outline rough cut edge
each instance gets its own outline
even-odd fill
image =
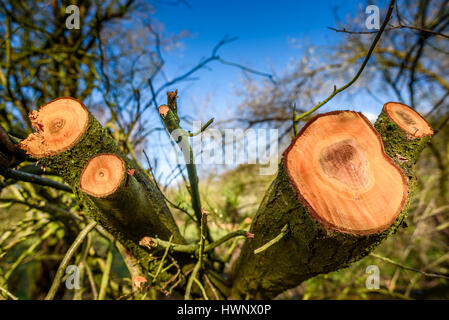
[[[407,133],[407,135],[411,140],[416,139],[422,138],[428,136],[432,136],[434,135],[434,131],[432,127],[424,118],[422,115],[408,105],[398,102],[388,101],[390,102],[385,103],[382,110],[383,110],[390,120],[396,124],[403,130]],[[413,113],[419,118],[423,120],[423,122],[427,125],[430,130],[430,133],[421,135],[422,136],[415,136],[411,134],[402,126],[395,121],[393,119],[389,113],[386,107],[389,104],[397,104],[405,107],[411,111]]]
[[[72,143],[65,147],[51,152],[44,152],[38,155],[30,152],[27,145],[27,141],[30,141],[36,139],[41,139],[38,135],[39,133],[39,129],[34,133],[32,133],[24,140],[19,143],[19,147],[24,150],[32,157],[36,159],[43,158],[61,153],[70,149],[80,140],[86,131],[90,118],[89,112],[83,103],[77,99],[72,97],[60,97],[46,103],[40,107],[38,111],[34,110],[30,112],[29,116],[30,120],[34,120],[31,118],[37,118],[40,111],[41,111],[47,106],[59,100],[68,99],[76,101],[82,108],[86,112],[87,116],[87,120],[84,125],[83,129]],[[42,145],[46,141],[42,140]]]
[[[102,153],[96,155],[89,160],[83,170],[80,176],[80,190],[85,193],[91,196],[98,198],[104,198],[116,192],[119,187],[122,183],[124,178],[126,175],[125,168],[125,164],[122,158],[119,156],[113,153]],[[123,173],[122,179],[119,182],[110,192],[102,194],[98,194],[90,192],[84,189],[81,184],[82,177],[86,169],[89,165],[92,160],[100,156],[113,156],[117,157],[122,165],[122,169]]]
[[[164,117],[165,117],[170,110],[168,106],[166,105],[161,105],[158,109],[159,114]]]
[[[362,113],[348,110],[344,110],[340,111],[333,111],[317,115],[310,120],[300,131],[283,154],[283,165],[287,174],[288,180],[298,199],[306,208],[309,215],[323,225],[327,230],[341,232],[354,235],[370,235],[383,232],[392,226],[402,211],[407,200],[408,192],[408,182],[403,172],[397,164],[386,154],[381,136],[368,119]],[[373,131],[379,140],[381,147],[381,151],[386,161],[393,165],[400,174],[403,180],[404,190],[402,200],[398,212],[393,217],[392,221],[375,229],[361,230],[356,230],[348,229],[336,226],[321,218],[304,197],[303,197],[295,183],[287,164],[287,156],[289,152],[294,146],[299,138],[307,129],[310,125],[318,119],[325,116],[338,114],[348,112],[359,115],[368,125]]]

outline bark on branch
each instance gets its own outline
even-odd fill
[[[70,185],[89,215],[98,222],[138,258],[146,253],[137,243],[143,236],[155,236],[167,240],[172,234],[176,243],[185,243],[177,227],[160,191],[149,177],[139,166],[124,155],[106,129],[92,116],[81,102],[72,98],[58,98],[44,105],[37,111],[31,112],[30,117],[36,132],[20,143],[20,147],[46,167],[51,169],[58,174]]]
[[[316,116],[304,127],[286,151],[280,164],[278,174],[268,190],[257,212],[250,230],[254,235],[254,240],[245,242],[234,271],[231,298],[270,299],[310,278],[322,273],[327,273],[343,268],[364,257],[398,229],[406,215],[414,190],[414,176],[413,165],[434,131],[413,109],[407,108],[402,118],[388,116],[384,111],[376,124],[377,131],[362,114],[349,111],[338,111]],[[258,254],[253,252],[277,237],[281,239]],[[408,120],[419,130],[411,135],[412,126],[405,129]],[[287,224],[289,232],[282,232]]]

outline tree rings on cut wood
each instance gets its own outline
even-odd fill
[[[330,229],[351,234],[372,234],[388,229],[394,222],[402,210],[407,198],[407,182],[405,176],[384,151],[381,137],[367,119],[360,113],[349,111],[336,111],[317,116],[306,125],[289,147],[284,154],[284,164],[289,180],[299,199],[307,208],[310,215]]]
[[[414,163],[418,160],[419,155],[431,139],[434,132],[432,128],[422,116],[413,109],[403,104],[395,102],[387,102],[384,106],[381,113],[375,123],[374,126],[380,134],[383,140],[385,150],[388,155],[403,169],[405,174],[411,179],[415,175],[413,167]]]
[[[125,165],[123,160],[118,156],[114,154],[101,154],[92,158],[85,167],[80,178],[80,189],[84,192],[95,197],[105,197],[115,192],[120,185],[125,175]]]
[[[30,134],[27,138],[20,143],[20,147],[33,157],[38,158],[46,157],[60,153],[69,149],[82,137],[86,130],[89,120],[89,113],[83,104],[79,101],[73,98],[63,97],[51,101],[40,107],[39,111],[32,111],[29,116],[33,126],[36,130],[35,134]]]
[[[56,173],[70,185],[89,216],[98,222],[137,257],[147,256],[147,252],[138,246],[138,241],[144,236],[158,237],[167,241],[173,233],[175,242],[183,244],[184,240],[181,235],[160,191],[148,175],[124,154],[112,136],[78,100],[66,97],[53,100],[30,114],[32,122],[37,132],[29,135],[27,139],[21,142],[21,147],[34,157],[38,158],[38,162]]]
[[[413,109],[406,105],[401,103],[393,102],[389,102],[384,105],[384,110],[390,118],[393,121],[407,133],[411,139],[417,138],[421,138],[425,136],[433,136],[433,129],[422,116]]]
[[[370,122],[360,113],[348,111],[340,111],[319,115],[308,122],[285,152],[277,176],[269,187],[255,216],[250,231],[255,238],[244,243],[233,272],[233,287],[230,294],[232,299],[270,299],[287,289],[292,288],[318,274],[327,273],[343,268],[364,257],[380,245],[384,240],[397,231],[406,216],[415,188],[414,163],[430,137],[407,139],[407,133],[386,114],[384,109],[376,122],[374,129]],[[285,225],[289,225],[288,232],[278,242],[257,255],[253,252],[278,237]],[[408,159],[404,162],[393,163],[396,155]]]

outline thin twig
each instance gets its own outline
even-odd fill
[[[87,263],[88,265],[87,258],[88,254],[91,247],[92,241],[91,233],[88,233],[86,237],[86,238],[83,249],[80,255],[79,266],[79,275],[80,283],[84,283],[85,274],[86,268]],[[72,300],[82,300],[83,298],[83,294],[85,290],[84,288],[75,288],[75,292]]]
[[[201,291],[203,295],[203,297],[205,300],[209,300],[209,299],[203,285],[202,284],[195,276],[194,280],[196,284],[197,284]]]
[[[182,276],[182,271],[179,265],[176,261],[177,260],[173,259],[170,255],[168,256],[172,261],[172,265],[171,263],[170,267],[175,266],[177,270],[176,274],[174,274],[166,283],[165,281],[164,285],[159,289],[166,294],[164,295],[170,295],[173,289],[179,284],[183,277]],[[165,289],[168,285],[169,284],[176,280],[174,279],[178,279],[169,289],[168,291]]]
[[[281,240],[288,232],[289,231],[288,226],[288,224],[286,224],[281,230],[280,234],[273,239],[268,242],[262,246],[254,250],[254,254],[258,254],[264,251]]]
[[[145,151],[144,149],[143,152],[146,158],[147,162],[149,166],[149,170],[151,177],[155,184],[157,189],[159,190],[166,201],[173,207],[185,213],[192,221],[196,222],[196,219],[186,210],[175,204],[170,200],[168,199],[160,188],[155,176],[152,168],[151,163],[148,156]]]
[[[163,84],[159,88],[155,89],[153,85],[153,81],[156,75],[161,71],[162,67],[165,63],[160,50],[160,39],[158,34],[149,26],[150,31],[155,35],[156,41],[156,52],[161,62],[157,67],[155,71],[147,81],[152,95],[150,101],[143,107],[142,112],[136,115],[136,117],[140,117],[152,104],[157,108],[157,101],[158,97],[163,91],[177,83],[178,83],[187,79],[192,75],[205,67],[210,63],[214,61],[218,61],[222,64],[233,66],[247,72],[268,78],[271,82],[275,83],[273,75],[255,70],[236,63],[223,60],[218,54],[219,49],[223,46],[238,39],[235,37],[230,38],[226,36],[216,44],[208,58],[202,60],[195,66],[183,74]]]
[[[140,245],[144,246],[151,249],[155,246],[160,246],[166,249],[168,248],[176,252],[189,253],[193,253],[199,249],[199,245],[195,243],[185,245],[183,244],[171,243],[167,241],[156,238],[145,237],[141,240]],[[231,239],[237,237],[242,236],[246,238],[253,238],[254,235],[244,230],[237,230],[237,231],[230,233],[215,241],[209,244],[204,246],[204,252],[208,252],[212,250]]]
[[[72,193],[72,188],[65,184],[46,178],[33,174],[17,170],[7,168],[2,170],[1,170],[0,174],[7,178],[31,183],[45,186],[52,187],[56,189]]]
[[[197,222],[198,233],[201,234],[201,224],[202,214],[201,199],[199,189],[199,180],[192,147],[189,141],[189,133],[180,126],[180,120],[177,111],[177,90],[173,92],[167,92],[167,102],[168,110],[164,113],[160,113],[160,116],[169,134],[172,135],[175,131],[177,137],[171,136],[172,140],[177,139],[176,143],[182,152],[184,159],[190,185],[189,191],[191,196],[191,203]],[[205,235],[208,241],[213,242],[209,231],[206,225]]]
[[[0,291],[7,295],[7,296],[13,300],[19,300],[19,299],[7,290],[4,288],[0,286]]]
[[[214,295],[214,296],[216,300],[220,300],[219,296],[218,296],[217,292],[214,287],[206,273],[205,272],[204,277],[206,282]]]
[[[375,38],[363,62],[358,71],[351,81],[342,87],[338,88],[334,85],[333,91],[326,99],[319,103],[311,109],[301,114],[295,118],[295,122],[297,122],[315,111],[324,105],[328,102],[335,96],[349,87],[357,80],[363,71],[368,62],[383,32],[391,17],[394,8],[395,0],[391,0],[390,2],[388,11],[385,19],[381,27],[377,33]]]
[[[296,137],[298,133],[298,127],[296,119],[297,115],[296,108],[296,104],[295,102],[293,109],[293,126],[294,136]]]
[[[190,294],[191,292],[192,285],[196,276],[199,271],[201,266],[199,262],[199,260],[194,267],[190,276],[188,280],[185,295],[185,300],[190,300],[191,298]]]
[[[255,236],[245,230],[237,230],[237,231],[230,233],[226,235],[214,242],[206,246],[204,251],[206,252],[210,251],[229,240],[236,237],[242,236],[246,238],[252,238]]]
[[[86,271],[91,289],[92,290],[93,300],[97,300],[98,298],[98,292],[93,274],[93,273],[90,267],[86,261],[85,265]]]
[[[97,223],[96,221],[93,221],[87,225],[79,234],[66,253],[57,271],[51,287],[45,299],[46,300],[52,300],[54,297],[58,289],[68,264],[77,250],[91,230],[95,227]]]
[[[130,251],[128,251],[120,242],[116,242],[116,247],[122,257],[124,262],[126,265],[131,277],[131,280],[135,279],[134,278],[143,274],[143,271],[140,265],[137,260]]]
[[[232,255],[237,247],[237,244],[239,239],[237,238],[235,238],[232,243],[231,245],[223,257],[223,261],[225,262],[229,262],[231,259]],[[251,224],[251,219],[249,218],[247,218],[243,220],[239,227],[240,228],[242,229],[247,227],[247,226]],[[254,235],[248,232],[248,236],[244,235],[247,237],[254,238]]]
[[[139,243],[139,244],[148,248],[149,249],[151,249],[156,246],[160,246],[166,249],[169,249],[175,251],[175,252],[192,253],[198,248],[198,244],[190,244],[186,245],[174,243],[156,238],[144,237]]]
[[[419,31],[432,34],[438,36],[440,36],[444,38],[449,39],[449,35],[444,34],[430,29],[419,27],[408,25],[399,24],[399,25],[389,27],[385,29],[385,33],[386,32],[397,29],[404,29],[402,28],[409,29]],[[338,32],[352,34],[372,34],[380,32],[378,31],[380,30],[368,31],[355,31],[347,30],[346,28],[340,29],[335,28],[331,27],[328,27],[328,29]]]
[[[208,212],[202,208],[201,228],[199,248],[198,259],[199,264],[201,269],[203,268],[204,260],[204,252],[206,237],[207,222],[207,218]]]
[[[57,217],[58,216],[64,216],[69,218],[75,221],[82,221],[83,219],[79,216],[74,213],[53,205],[46,202],[42,205],[38,202],[33,199],[27,199],[27,201],[21,200],[14,198],[1,198],[0,203],[4,203],[19,204],[26,206],[30,208],[40,210],[38,211],[46,212]]]
[[[417,269],[411,267],[405,266],[397,262],[386,257],[381,256],[374,253],[369,254],[374,257],[382,260],[389,263],[397,266],[403,269],[408,270],[419,273],[427,277],[440,278],[446,279],[449,280],[449,276],[447,276],[440,274],[430,273]]]
[[[105,267],[102,278],[99,292],[97,301],[98,300],[104,300],[104,299],[106,295],[106,291],[109,283],[111,267],[112,267],[113,255],[114,242],[112,241],[111,240],[109,247],[107,255]]]
[[[209,120],[206,124],[202,126],[200,130],[194,133],[188,132],[190,137],[193,137],[198,135],[205,131],[213,122],[214,120],[214,118],[213,118]]]
[[[168,257],[172,262],[169,266],[165,267],[161,272],[163,273],[169,270],[170,268],[175,267],[177,271],[169,280],[164,283],[164,285],[159,289],[167,295],[169,294],[167,290],[165,290],[166,287],[176,279],[180,275],[182,270],[181,269],[175,259],[169,255],[168,256]]]
[[[173,239],[173,235],[172,234],[168,242],[168,245],[165,250],[163,255],[159,263],[158,268],[154,276],[153,277],[153,283],[156,280],[161,270],[168,252]]]
[[[50,225],[48,230],[24,252],[23,252],[6,273],[4,277],[7,281],[11,275],[23,261],[26,257],[32,253],[40,244],[58,230],[58,227],[55,223],[54,225]]]

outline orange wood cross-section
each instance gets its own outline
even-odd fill
[[[83,135],[87,128],[89,117],[89,113],[82,103],[73,98],[66,97],[56,99],[40,107],[39,111],[32,111],[30,114],[30,119],[34,128],[36,129],[36,133],[28,135],[28,138],[20,143],[20,147],[33,157],[38,158],[49,156],[62,152],[71,148]]]
[[[362,114],[350,111],[338,111],[317,116],[305,126],[284,154],[284,164],[291,184],[295,190],[300,201],[307,207],[310,214],[330,229],[355,234],[371,234],[387,229],[395,220],[403,208],[407,197],[407,182],[403,173],[385,153],[380,135]]]
[[[395,102],[389,102],[384,105],[384,110],[391,119],[400,127],[407,132],[410,138],[421,138],[425,136],[433,135],[433,129],[421,115],[407,105]]]
[[[80,187],[82,191],[96,197],[104,197],[114,193],[122,181],[125,173],[125,165],[123,160],[118,156],[114,154],[101,154],[92,158],[85,167],[80,178]]]

